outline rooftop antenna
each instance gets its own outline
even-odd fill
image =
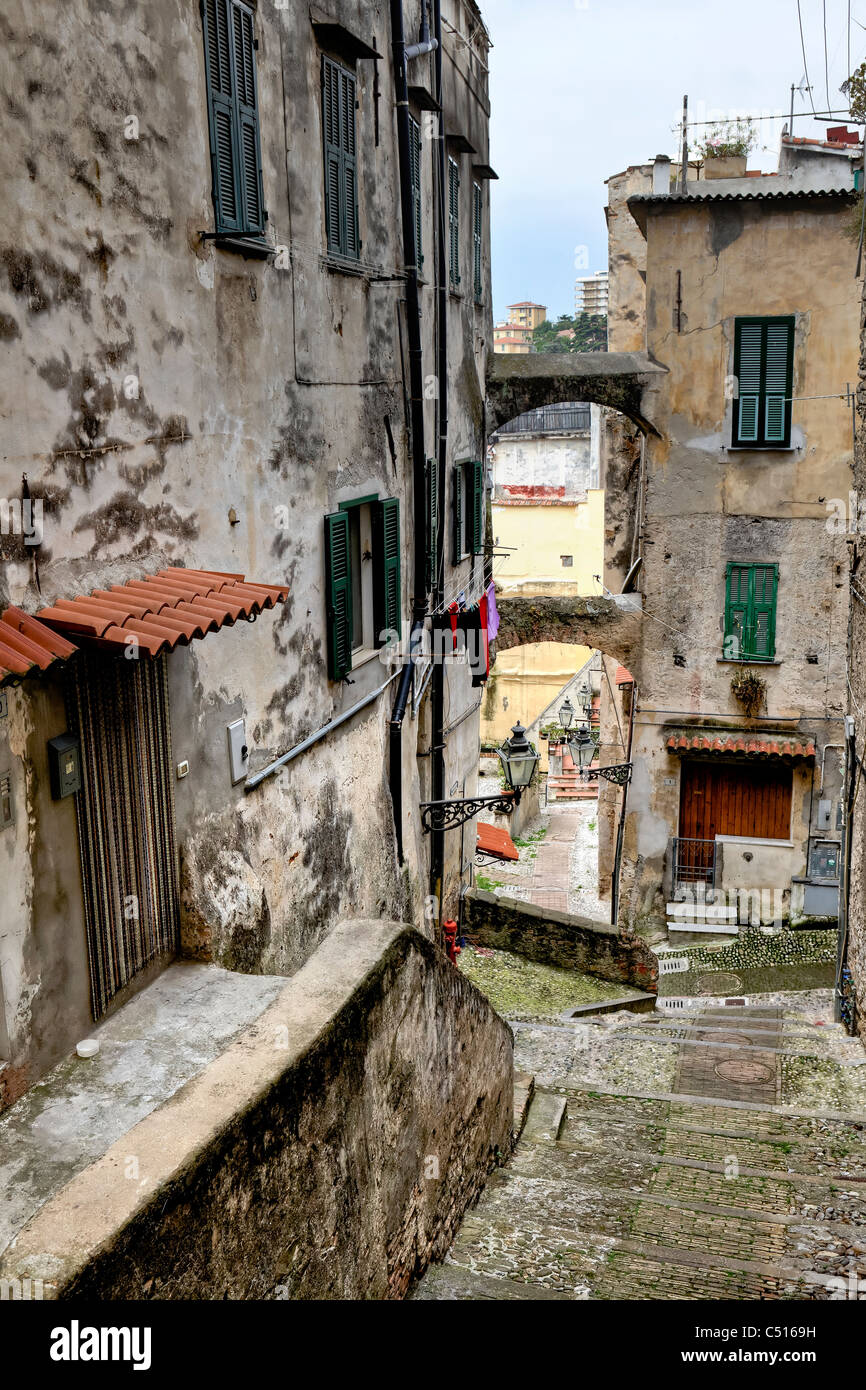
[[[683,101],[682,142],[681,192],[685,194],[687,190],[688,150],[688,95],[684,95]]]
[[[794,97],[795,91],[799,93],[801,98],[812,91],[812,87],[808,84],[806,75],[804,75],[799,85],[791,84],[791,99],[790,116],[789,135],[793,138],[794,106]]]

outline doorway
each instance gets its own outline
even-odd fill
[[[166,658],[125,660],[89,656],[78,664],[70,680],[70,723],[81,739],[82,787],[76,799],[93,1018],[100,1019],[113,999],[146,967],[160,958],[176,955],[179,938],[179,897]]]

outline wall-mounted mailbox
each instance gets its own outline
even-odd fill
[[[53,800],[62,799],[78,792],[81,788],[81,763],[80,742],[78,737],[67,733],[49,740],[47,747],[51,791]]]
[[[236,784],[246,779],[249,767],[249,749],[246,741],[244,719],[234,721],[227,726],[228,743],[232,784]]]

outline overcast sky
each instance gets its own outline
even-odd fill
[[[547,304],[549,318],[572,312],[575,274],[607,268],[604,179],[628,165],[647,161],[659,152],[674,155],[684,92],[689,95],[691,121],[743,113],[777,115],[782,119],[758,123],[762,145],[750,155],[750,168],[774,169],[782,120],[789,114],[791,85],[805,76],[796,0],[728,0],[712,5],[696,0],[479,0],[491,37],[491,161],[500,178],[492,187],[494,315],[497,321],[506,317],[506,304],[527,299]],[[848,0],[826,0],[830,110],[844,105],[838,89],[848,70]],[[823,0],[801,0],[807,61],[815,109],[826,111]],[[856,67],[866,53],[866,0],[851,0],[851,63]],[[824,129],[810,118],[795,120],[794,134],[816,136]],[[811,110],[806,94],[795,97],[795,111]],[[588,271],[574,268],[581,254],[588,260]]]

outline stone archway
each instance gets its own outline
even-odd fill
[[[627,416],[645,433],[658,434],[652,422],[654,411],[653,393],[668,370],[644,353],[579,353],[510,355],[493,353],[489,359],[487,378],[487,425],[490,432],[512,419],[534,409],[564,402],[589,402],[612,408]]]
[[[631,667],[640,633],[641,619],[641,599],[636,593],[610,597],[496,596],[501,622],[496,641],[499,651],[542,642],[576,644],[603,651],[616,658],[623,666]]]

